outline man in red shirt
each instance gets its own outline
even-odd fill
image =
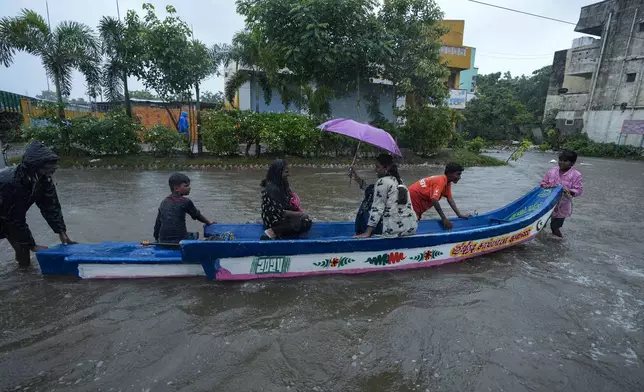
[[[439,200],[443,197],[447,198],[450,206],[459,218],[468,219],[469,215],[462,214],[458,209],[452,197],[451,186],[452,183],[458,183],[464,170],[462,166],[456,163],[447,164],[443,175],[427,177],[411,185],[409,189],[413,208],[419,220],[421,219],[423,213],[434,207],[440,216],[444,227],[448,230],[452,229],[452,224],[445,215],[440,205]]]

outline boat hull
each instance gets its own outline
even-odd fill
[[[206,269],[215,273],[209,277],[218,280],[247,280],[269,278],[284,278],[333,274],[359,274],[380,271],[390,271],[431,267],[456,262],[494,252],[531,240],[544,228],[552,210],[532,225],[500,236],[438,245],[404,249],[399,248],[388,251],[362,252],[331,252],[315,254],[284,256],[269,256],[230,258],[218,259],[218,265]]]
[[[418,235],[394,238],[377,237],[366,239],[353,239],[353,222],[315,224],[307,238],[285,241],[258,241],[263,230],[261,225],[212,225],[204,228],[206,236],[231,232],[234,238],[224,241],[183,241],[177,247],[146,246],[136,243],[121,243],[107,242],[98,244],[61,245],[36,253],[43,275],[74,275],[87,279],[107,279],[205,276],[217,280],[243,280],[335,274],[354,274],[430,267],[459,261],[504,249],[531,240],[544,228],[561,196],[562,187],[547,190],[536,188],[521,198],[500,209],[468,219],[453,220],[453,231],[444,231],[438,221],[420,221]]]

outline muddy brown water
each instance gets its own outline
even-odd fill
[[[502,391],[644,391],[644,264],[643,225],[644,167],[643,163],[582,158],[577,164],[584,177],[585,195],[576,201],[574,215],[565,223],[563,242],[544,234],[529,243],[464,262],[426,270],[224,284],[198,279],[119,281],[85,281],[63,277],[43,277],[36,271],[18,273],[7,242],[0,243],[0,391]],[[168,172],[60,171],[56,178],[70,235],[81,242],[150,240],[157,206],[166,193]],[[458,205],[466,212],[489,210],[504,205],[531,189],[551,165],[552,155],[529,154],[510,167],[468,169],[453,190]],[[260,172],[192,172],[193,199],[204,214],[221,222],[242,222],[258,220]],[[362,193],[349,184],[344,170],[293,169],[292,184],[310,213],[317,221],[352,220]],[[37,239],[46,245],[57,242],[34,206],[27,217]],[[441,170],[437,168],[419,168],[402,172],[407,183]]]

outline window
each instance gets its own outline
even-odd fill
[[[644,32],[644,22],[640,22],[639,25],[639,32]]]
[[[626,82],[634,82],[636,79],[636,73],[628,73],[626,76]]]
[[[565,125],[569,126],[574,125],[574,120],[572,119],[566,119],[565,121]]]
[[[451,54],[459,56],[466,56],[467,52],[467,49],[463,47],[443,46],[440,49],[440,53],[447,54]]]

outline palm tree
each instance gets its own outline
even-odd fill
[[[61,22],[53,31],[41,16],[34,11],[23,9],[17,17],[5,17],[0,20],[0,61],[7,67],[12,64],[15,51],[23,51],[39,57],[47,74],[54,82],[59,109],[59,115],[61,119],[65,119],[63,96],[69,96],[72,88],[72,70],[78,70],[85,76],[87,84],[87,94],[94,99],[97,95],[100,83],[100,48],[91,28],[84,24],[71,21]],[[63,140],[68,140],[67,132],[63,131]]]
[[[223,62],[226,66],[232,61],[236,62],[238,66],[250,69],[250,72],[238,69],[233,76],[226,81],[225,90],[225,96],[228,101],[232,103],[236,91],[245,83],[249,81],[255,85],[255,111],[259,113],[260,97],[260,89],[262,90],[266,104],[269,105],[272,98],[272,89],[278,73],[272,55],[270,48],[262,41],[261,33],[256,30],[251,31],[245,31],[238,33],[233,37],[232,46],[227,48],[227,53],[223,55]]]
[[[102,78],[105,94],[109,102],[119,102],[124,99],[126,113],[128,117],[132,116],[130,97],[127,80],[129,75],[128,58],[128,49],[125,37],[126,31],[126,26],[121,20],[111,17],[104,16],[101,20],[98,27],[100,37],[102,45],[102,52],[106,57],[106,63],[103,65]]]

